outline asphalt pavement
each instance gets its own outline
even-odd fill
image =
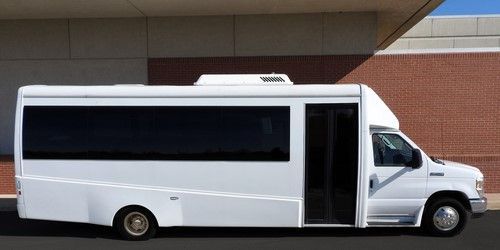
[[[3,209],[0,213],[0,249],[152,249],[216,249],[220,250],[229,249],[306,249],[310,250],[319,249],[427,249],[500,249],[500,211],[489,211],[481,218],[471,219],[465,229],[460,235],[449,238],[442,238],[427,236],[417,228],[372,228],[364,229],[342,228],[308,228],[300,229],[266,228],[164,228],[160,230],[156,238],[143,242],[130,242],[119,239],[111,228],[86,224],[19,219],[16,211]]]

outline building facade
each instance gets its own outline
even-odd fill
[[[376,6],[364,6],[358,1],[318,1],[318,6],[257,7],[244,5],[244,1],[233,1],[234,5],[221,8],[227,1],[214,1],[211,6],[203,8],[190,4],[166,6],[149,6],[143,1],[127,1],[135,3],[134,8],[102,5],[100,1],[90,1],[94,9],[83,6],[40,7],[30,12],[8,9],[0,18],[0,68],[0,175],[0,194],[14,193],[12,158],[15,102],[17,89],[22,85],[35,84],[66,84],[81,85],[131,83],[164,84],[191,84],[203,73],[287,73],[296,84],[362,82],[375,89],[399,117],[402,129],[429,154],[478,166],[486,175],[486,188],[488,192],[500,192],[500,129],[499,122],[500,16],[421,19],[442,1],[414,1],[405,5],[396,1],[386,1]],[[266,1],[276,3],[284,1]]]

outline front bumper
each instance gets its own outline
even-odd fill
[[[472,199],[468,200],[470,201],[471,212],[474,214],[481,214],[487,211],[487,198],[485,197],[478,199]]]

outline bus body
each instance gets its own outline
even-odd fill
[[[356,227],[385,226],[424,226],[427,216],[432,231],[441,235],[458,233],[466,221],[464,215],[470,213],[481,214],[487,209],[482,190],[483,175],[478,169],[461,164],[441,161],[427,156],[419,147],[400,131],[398,119],[372,89],[362,84],[315,85],[293,85],[285,75],[212,75],[201,77],[194,86],[26,86],[19,89],[15,130],[15,175],[18,213],[21,218],[90,223],[109,226],[124,225],[123,235],[131,239],[143,239],[153,235],[143,233],[157,226],[292,227],[336,226]]]

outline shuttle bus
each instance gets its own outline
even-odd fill
[[[393,227],[425,227],[432,235],[453,236],[462,230],[471,214],[479,215],[485,212],[487,201],[483,194],[483,175],[477,168],[430,157],[399,129],[398,119],[372,89],[363,84],[348,84],[294,85],[285,74],[261,75],[202,75],[193,86],[154,86],[132,85],[97,86],[27,86],[19,88],[15,124],[15,175],[18,214],[22,218],[87,223],[114,227],[124,239],[143,240],[153,237],[158,227],[190,226],[201,227]]]

